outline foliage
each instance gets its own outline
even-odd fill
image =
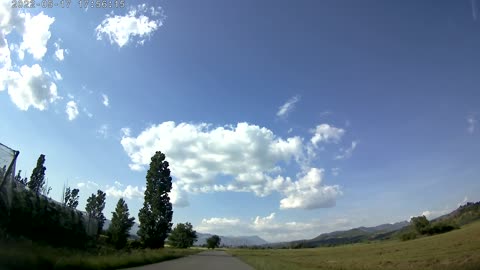
[[[120,198],[118,202],[115,211],[111,213],[113,214],[110,227],[108,229],[107,234],[109,238],[109,242],[111,242],[117,249],[121,249],[125,247],[127,243],[127,239],[129,235],[129,232],[134,223],[135,217],[129,217],[129,212],[128,207],[123,198]]]
[[[10,238],[25,237],[38,242],[41,242],[56,246],[79,247],[84,247],[88,239],[85,229],[85,225],[81,213],[65,207],[43,196],[23,188],[14,187],[10,193],[11,199],[10,205],[1,205],[1,216],[0,225]]]
[[[72,191],[70,187],[67,187],[65,191],[63,201],[64,205],[75,210],[78,205],[79,195],[79,189],[73,189]]]
[[[409,241],[388,241],[374,242],[370,244],[356,244],[333,247],[327,247],[295,250],[291,249],[269,249],[262,250],[240,249],[229,249],[225,251],[238,257],[256,269],[268,270],[272,269],[290,269],[303,270],[318,269],[341,270],[347,269],[352,270],[408,269],[437,270],[467,270],[479,269],[480,259],[480,222],[476,222],[446,234],[424,237]]]
[[[451,223],[442,222],[439,222],[429,226],[425,231],[425,234],[431,235],[444,233],[460,228],[456,225]]]
[[[87,204],[85,209],[89,217],[89,218],[93,218],[97,220],[97,235],[100,235],[102,229],[105,221],[106,219],[104,215],[103,216],[103,211],[105,207],[105,201],[106,195],[103,191],[99,190],[97,190],[97,194],[92,194],[87,200]]]
[[[173,247],[180,248],[187,248],[193,246],[193,244],[196,240],[197,239],[197,235],[195,230],[193,230],[193,227],[191,223],[188,222],[184,224],[182,223],[178,223],[176,227],[173,229],[168,238],[168,244]]]
[[[45,183],[45,175],[46,167],[44,166],[45,160],[45,156],[46,155],[42,154],[38,158],[36,167],[33,169],[32,174],[28,183],[28,188],[37,194],[41,194],[43,188]]]
[[[218,235],[214,235],[210,237],[206,240],[207,242],[207,247],[213,249],[218,248],[220,245],[221,240],[219,236]]]
[[[417,235],[417,233],[413,232],[407,232],[409,233],[404,233],[400,235],[400,239],[403,241],[406,241],[416,239]]]
[[[14,179],[16,181],[20,183],[24,186],[26,186],[28,182],[28,178],[27,177],[23,178],[21,176],[22,169],[21,171],[20,169]]]
[[[416,231],[421,234],[425,234],[429,227],[430,223],[426,217],[424,216],[420,216],[416,217],[413,217],[411,218],[411,222],[413,225]]]
[[[112,250],[102,254],[94,253],[90,251],[73,250],[62,248],[54,248],[36,243],[32,243],[20,241],[13,241],[15,242],[0,243],[0,268],[12,270],[29,269],[51,269],[60,270],[81,269],[86,270],[101,269],[105,270],[110,269],[119,269],[155,263],[178,258],[194,254],[202,250],[186,249],[173,249],[167,248],[160,250],[144,250],[122,251]]]
[[[138,234],[146,247],[153,248],[159,248],[164,247],[165,240],[170,232],[172,226],[171,219],[172,221],[173,211],[168,193],[172,190],[172,179],[170,175],[169,163],[165,159],[165,155],[158,150],[151,159],[150,167],[146,176],[146,190],[144,196],[144,204],[139,213],[140,228]]]

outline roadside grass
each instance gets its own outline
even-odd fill
[[[123,251],[107,252],[107,254],[94,254],[91,252],[55,248],[28,243],[16,244],[8,243],[10,244],[0,244],[0,269],[5,270],[36,269],[72,269],[76,270],[107,269],[115,269],[131,267],[149,264],[178,258],[198,253],[202,250],[190,249],[178,249],[168,248],[152,250],[148,249],[142,250]]]
[[[236,256],[258,270],[315,269],[344,270],[349,269],[353,270],[382,269],[402,269],[469,270],[480,269],[480,222],[475,222],[459,229],[448,233],[407,241],[395,240],[365,244],[355,244],[342,246],[305,249],[269,249],[263,250],[241,249],[230,249],[226,251]]]

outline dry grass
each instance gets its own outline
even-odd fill
[[[410,269],[467,270],[480,269],[480,221],[468,225],[458,230],[443,234],[404,242],[400,241],[389,241],[366,244],[358,244],[342,246],[310,249],[279,250],[261,250],[233,249],[227,251],[231,254],[238,257],[258,270],[309,269],[327,269],[334,270],[347,269],[351,270],[384,269]]]

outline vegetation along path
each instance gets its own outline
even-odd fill
[[[249,270],[253,269],[253,268],[236,258],[235,258],[223,251],[207,251],[179,259],[144,266],[140,267],[130,268],[127,270],[155,270],[159,269],[164,270],[196,270],[200,269],[219,270],[223,269],[234,270]]]

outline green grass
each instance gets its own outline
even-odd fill
[[[124,251],[108,251],[104,254],[100,255],[76,250],[61,249],[25,243],[19,244],[9,244],[0,245],[0,269],[5,270],[30,269],[111,269],[115,269],[131,267],[154,263],[178,258],[200,252],[202,250],[190,249],[178,249],[168,248],[153,250],[134,250],[130,252]]]
[[[460,229],[444,234],[426,237],[408,241],[393,240],[366,244],[357,244],[333,247],[328,247],[309,249],[289,249],[265,250],[231,249],[226,252],[238,257],[258,270],[273,270],[296,269],[300,270],[311,269],[347,270],[388,269],[404,269],[467,270],[480,269],[480,222],[475,222]]]

